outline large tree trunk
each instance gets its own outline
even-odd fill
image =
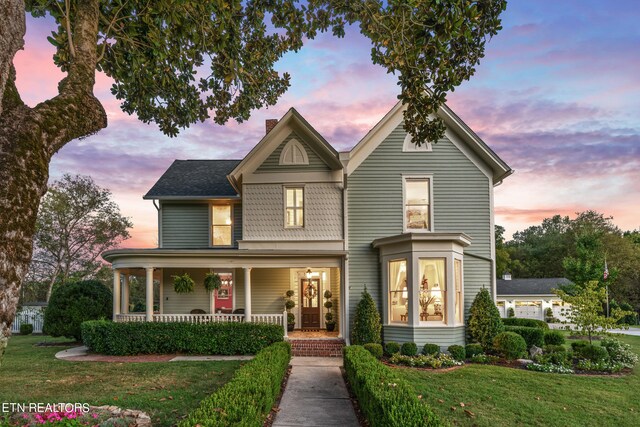
[[[0,0],[0,115],[2,114],[3,108],[3,97],[4,89],[9,78],[10,67],[16,52],[22,48],[24,44],[24,36],[26,31],[25,14],[25,5],[23,0]]]
[[[93,93],[97,57],[96,49],[99,13],[99,0],[81,0],[77,2],[73,39],[76,53],[70,64],[68,75],[59,83],[59,95],[32,108],[25,105],[20,98],[15,83],[15,70],[11,66],[2,97],[3,109],[0,115],[0,215],[0,365],[7,344],[18,301],[21,284],[30,262],[32,254],[32,242],[40,200],[46,191],[51,157],[69,141],[95,133],[107,125],[105,110]],[[23,4],[21,18],[24,22],[24,5]],[[4,58],[0,56],[0,72]]]

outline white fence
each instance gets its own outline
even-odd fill
[[[21,323],[22,324],[33,324],[33,333],[42,333],[43,323],[43,313],[40,311],[27,311],[23,312],[20,312],[15,315],[11,330],[12,333],[19,333]]]

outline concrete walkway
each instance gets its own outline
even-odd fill
[[[290,377],[280,403],[280,407],[273,424],[274,427],[313,426],[331,426],[358,427],[359,423],[356,416],[341,373],[342,358],[306,357],[293,357],[291,361],[292,368]]]

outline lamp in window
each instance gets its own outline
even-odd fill
[[[442,304],[441,306],[442,300],[441,301],[442,296],[442,292],[440,288],[438,283],[437,282],[431,290],[431,294],[434,300],[434,313],[437,317],[442,315]]]

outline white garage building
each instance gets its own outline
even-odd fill
[[[496,304],[502,318],[507,317],[509,308],[513,308],[516,317],[521,318],[528,318],[541,320],[545,320],[545,313],[547,308],[551,308],[553,313],[553,317],[561,321],[566,320],[563,310],[568,308],[556,294],[552,291],[562,285],[572,284],[567,278],[534,278],[512,279],[510,275],[506,274],[503,278],[496,281],[497,291]]]

